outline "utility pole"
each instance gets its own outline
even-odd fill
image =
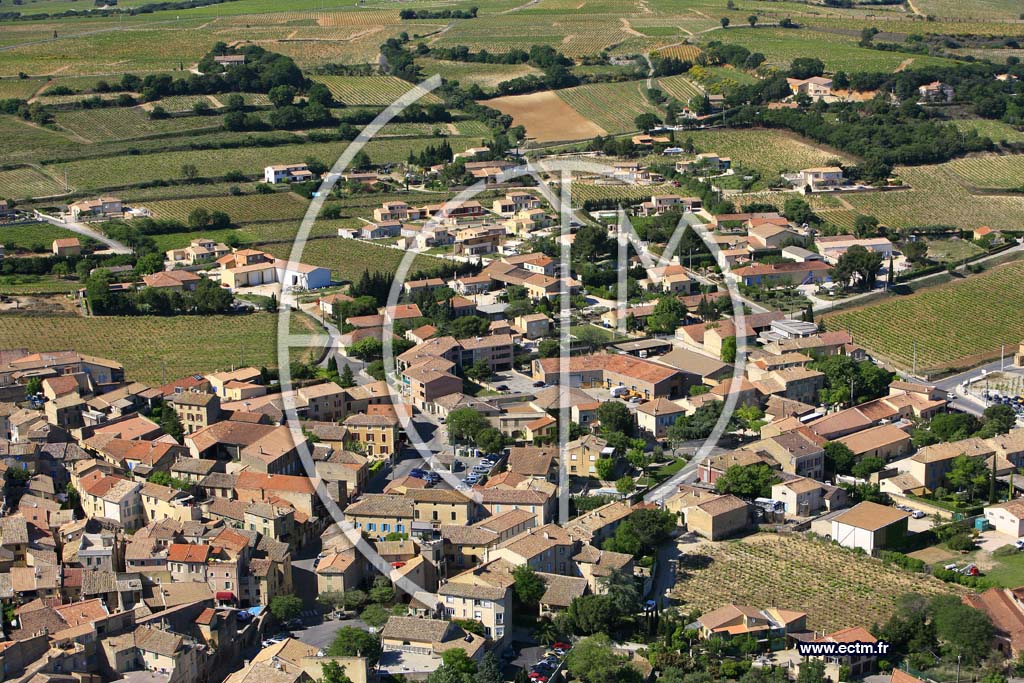
[[[917,351],[917,343],[915,339],[913,346],[913,375],[916,376]]]
[[[1001,344],[1000,366],[1000,371],[1001,373],[1004,369],[1005,344],[1003,344],[1002,346]]]

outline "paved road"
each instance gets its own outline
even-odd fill
[[[677,486],[682,483],[689,483],[696,480],[697,470],[701,462],[708,457],[722,453],[729,449],[716,444],[707,453],[702,456],[694,454],[691,460],[678,472],[667,480],[646,493],[644,497],[644,502],[659,504],[675,493]],[[683,449],[697,451],[703,443],[702,439],[684,444]]]
[[[122,254],[128,254],[132,253],[132,249],[126,245],[110,238],[104,234],[84,224],[70,221],[64,222],[58,219],[37,212],[36,217],[46,222],[100,242],[107,246],[113,253]]]
[[[968,371],[947,377],[934,383],[939,389],[956,394],[957,398],[949,403],[952,408],[977,416],[981,416],[986,406],[978,399],[966,397],[959,389],[961,383],[980,376],[983,370],[987,372],[997,372],[1003,369],[1012,369],[1012,350],[1003,361],[996,360]]]

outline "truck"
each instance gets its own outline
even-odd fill
[[[623,396],[628,393],[628,389],[623,386],[619,386],[611,389],[611,396],[614,398],[619,398]]]

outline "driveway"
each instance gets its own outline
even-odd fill
[[[102,243],[113,253],[118,254],[129,254],[134,253],[132,249],[126,245],[110,238],[99,231],[92,228],[85,224],[71,221],[65,222],[59,219],[37,212],[36,217],[41,220],[56,226]]]

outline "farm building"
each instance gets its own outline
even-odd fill
[[[874,550],[900,546],[907,534],[909,513],[895,508],[868,501],[864,501],[832,519],[832,540],[847,548],[861,548],[870,555]]]
[[[985,519],[998,531],[1014,538],[1024,537],[1024,500],[1016,499],[985,507],[984,511]]]
[[[60,256],[69,256],[81,254],[81,244],[78,238],[61,238],[53,240],[52,245],[52,250],[55,255]]]

